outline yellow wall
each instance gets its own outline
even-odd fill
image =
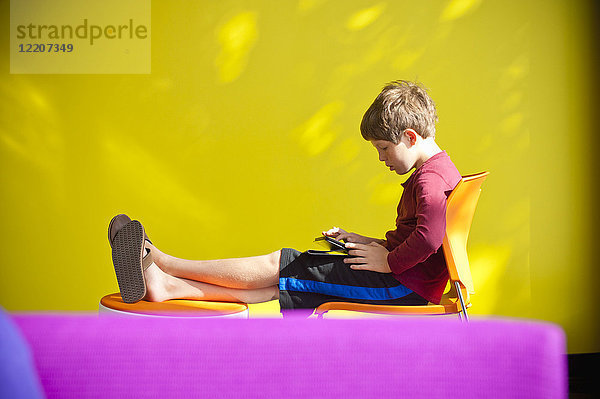
[[[473,314],[542,318],[562,324],[568,335],[570,352],[598,351],[597,318],[592,306],[597,278],[590,257],[590,147],[592,127],[589,121],[590,40],[587,3],[551,1],[308,1],[152,2],[152,74],[146,75],[9,75],[7,28],[1,31],[0,191],[2,230],[0,234],[0,305],[10,310],[94,310],[101,295],[117,290],[106,233],[107,223],[114,214],[124,212],[142,221],[154,242],[165,251],[185,258],[212,258],[256,255],[287,246],[305,249],[320,231],[334,224],[369,235],[381,235],[393,225],[403,177],[395,176],[378,163],[375,152],[360,136],[358,127],[363,113],[385,82],[397,79],[418,79],[428,86],[439,110],[438,140],[463,174],[490,170],[473,226],[469,248],[476,287]],[[3,19],[8,22],[8,2],[1,3]],[[255,309],[276,312],[275,302]]]

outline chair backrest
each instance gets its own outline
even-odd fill
[[[443,242],[443,250],[450,276],[451,282],[459,282],[467,303],[469,295],[474,293],[473,283],[469,265],[466,246],[470,229],[474,214],[481,190],[481,185],[490,172],[482,172],[474,175],[463,176],[448,198],[447,202],[446,219],[446,233]]]

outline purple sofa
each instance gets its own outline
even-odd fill
[[[24,315],[7,316],[9,322],[2,325],[2,339],[12,325],[32,355],[31,378],[26,370],[15,374],[10,354],[3,354],[1,379],[22,378],[15,386],[40,382],[45,398],[253,398],[443,398],[454,397],[477,398],[566,398],[567,378],[564,334],[560,328],[549,324],[519,320],[473,320],[467,325],[456,320],[410,318],[379,320],[252,319],[248,320],[156,319],[101,317],[90,315]]]

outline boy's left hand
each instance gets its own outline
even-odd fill
[[[384,246],[374,242],[369,244],[345,243],[350,255],[355,256],[352,258],[345,258],[343,262],[351,264],[351,268],[354,270],[368,270],[383,273],[391,273],[391,270],[387,261],[387,257],[389,252]]]

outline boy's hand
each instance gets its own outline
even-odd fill
[[[387,256],[389,252],[385,247],[377,243],[373,242],[367,245],[355,243],[345,243],[350,255],[355,256],[352,258],[345,258],[343,263],[349,263],[351,268],[354,270],[368,270],[383,273],[391,273],[391,270],[387,261]]]
[[[360,235],[356,233],[349,232],[337,227],[335,227],[327,231],[322,232],[323,235],[335,238],[336,240],[341,241],[356,243],[364,244],[368,244],[379,240],[376,239]]]
[[[348,233],[344,230],[338,227],[333,227],[327,231],[323,231],[322,234],[325,236],[336,238],[342,234],[346,234]]]

